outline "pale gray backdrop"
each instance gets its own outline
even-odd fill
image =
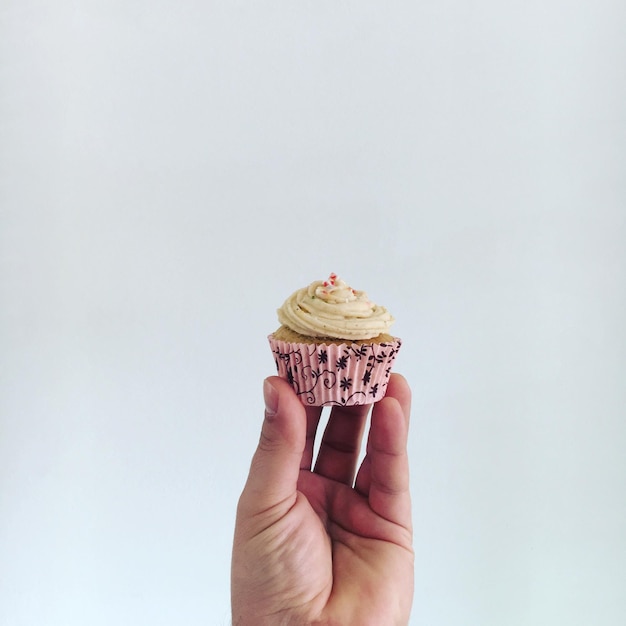
[[[626,622],[626,252],[626,4],[614,0],[517,2],[484,1],[242,1],[2,0],[0,8],[0,617],[1,626],[226,625],[229,621],[229,557],[236,502],[258,435],[262,411],[261,382],[274,368],[265,336],[276,327],[275,309],[292,290],[334,271],[393,311],[404,346],[397,363],[415,391],[410,446],[415,526],[416,578],[412,624],[433,626],[574,625],[623,626]]]

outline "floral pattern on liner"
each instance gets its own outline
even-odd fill
[[[376,402],[384,396],[393,364],[401,345],[400,339],[391,342],[364,344],[349,343],[338,345],[292,343],[274,339],[272,334],[268,337],[274,357],[278,375],[288,381],[294,389],[304,405],[311,406],[328,406],[332,405],[345,406],[369,404]]]

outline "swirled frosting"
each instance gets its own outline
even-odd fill
[[[331,274],[327,281],[315,281],[307,287],[298,290],[289,297],[278,311],[278,319],[283,325],[300,334],[318,338],[323,337],[354,340],[374,338],[388,330],[394,320],[387,309],[370,301],[366,293],[352,288],[334,274]]]

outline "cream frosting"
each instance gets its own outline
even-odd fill
[[[373,338],[387,331],[395,320],[386,308],[371,302],[365,292],[353,289],[345,282],[332,273],[327,281],[315,281],[307,287],[298,290],[291,295],[277,311],[279,322],[296,332],[306,336],[356,340]]]

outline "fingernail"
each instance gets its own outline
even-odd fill
[[[268,380],[264,380],[263,391],[265,404],[266,414],[267,417],[272,417],[276,414],[278,407],[278,392]]]

